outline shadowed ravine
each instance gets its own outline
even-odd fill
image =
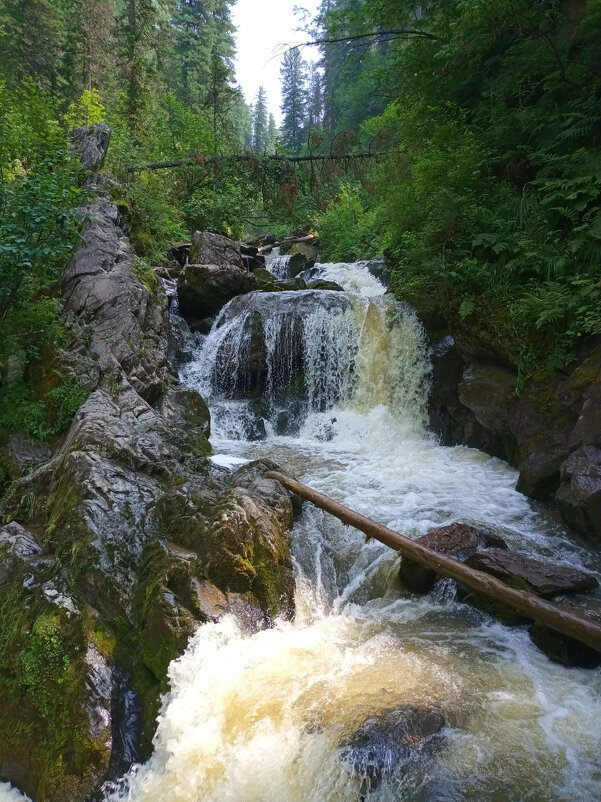
[[[232,618],[200,628],[183,658],[171,666],[172,693],[165,701],[152,760],[131,775],[113,800],[350,800],[368,795],[370,799],[593,799],[601,777],[598,761],[601,706],[594,672],[565,669],[550,662],[521,631],[509,629],[457,601],[451,583],[418,600],[399,591],[395,555],[307,505],[293,533],[297,581],[297,618],[256,634],[245,634]],[[506,464],[466,448],[441,449],[423,427],[428,368],[421,330],[411,311],[378,297],[384,290],[363,266],[322,266],[322,274],[352,290],[351,294],[311,293],[251,295],[234,300],[224,311],[182,378],[209,399],[214,421],[215,460],[223,464],[261,457],[273,458],[304,481],[384,523],[412,535],[460,518],[496,525],[514,550],[592,567],[591,555],[573,545],[550,515],[514,490],[515,474]],[[410,706],[442,713],[446,722],[438,746],[415,762],[401,759],[369,790],[343,744],[370,716]],[[255,399],[235,398],[238,363],[249,352],[245,321],[257,312],[266,326],[267,373],[261,380],[266,439],[253,443],[243,439],[245,427],[256,425]],[[278,363],[278,337],[291,337],[302,344],[305,383],[288,436],[276,436],[275,427],[295,367]],[[227,369],[217,367],[229,340]]]

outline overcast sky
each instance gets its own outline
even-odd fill
[[[270,111],[274,113],[278,124],[281,119],[280,70],[283,45],[306,41],[306,36],[296,30],[302,23],[302,17],[294,15],[294,7],[298,6],[308,10],[312,15],[316,13],[320,0],[238,0],[233,9],[233,20],[238,29],[237,36],[237,57],[236,62],[237,80],[243,89],[248,103],[253,102],[259,86],[263,85],[267,92]],[[304,49],[303,54],[305,59],[311,58],[314,50]]]

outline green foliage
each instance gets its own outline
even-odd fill
[[[450,4],[434,2],[423,7],[418,26],[412,4],[390,0],[367,0],[361,4],[337,2],[330,25],[362,24],[364,31],[397,26],[416,27],[424,34],[401,38],[392,45],[379,78],[393,99],[383,114],[364,123],[364,137],[389,136],[401,144],[387,160],[371,170],[374,193],[360,213],[356,205],[342,204],[338,216],[330,209],[324,217],[328,252],[339,255],[362,252],[356,243],[364,220],[376,220],[374,251],[386,248],[395,262],[391,285],[396,294],[419,305],[425,300],[445,310],[451,325],[465,326],[515,362],[524,374],[540,368],[564,369],[575,356],[581,338],[601,334],[601,196],[598,189],[601,170],[601,83],[598,66],[601,49],[601,5],[597,2],[572,10],[557,2],[539,3],[473,0]]]
[[[326,258],[331,261],[353,261],[363,258],[368,258],[377,252],[378,240],[376,235],[374,215],[366,211],[366,202],[359,187],[344,184],[339,196],[320,219],[319,228],[323,252]]]

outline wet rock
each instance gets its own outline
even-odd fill
[[[220,310],[227,302],[236,296],[248,293],[258,288],[258,283],[254,275],[246,271],[241,267],[228,265],[220,266],[213,264],[194,264],[186,265],[178,279],[178,292],[180,307],[183,313],[200,318],[209,316]]]
[[[416,542],[439,553],[456,559],[460,561],[465,561],[482,549],[494,547],[498,549],[507,549],[506,543],[496,534],[483,528],[464,523],[456,523],[432,530],[425,535],[417,539]],[[412,592],[423,594],[432,589],[438,578],[434,571],[404,557],[401,562],[400,573],[401,582]]]
[[[206,441],[210,437],[211,427],[210,411],[202,396],[195,390],[178,384],[169,388],[161,400],[160,411],[167,421],[176,426],[200,436]]]
[[[530,636],[532,640],[551,660],[567,667],[595,668],[601,665],[601,653],[588,647],[580,642],[561,634],[539,623],[535,622],[530,629]],[[601,626],[601,602],[597,599],[586,596],[557,601],[556,606],[565,611]]]
[[[442,742],[440,734],[445,724],[445,719],[439,713],[414,707],[408,707],[387,712],[369,719],[347,740],[342,745],[341,759],[360,779],[360,793],[362,799],[375,790],[389,777],[400,772],[412,776],[416,786],[426,770],[425,763],[430,759]]]
[[[601,447],[594,445],[586,445],[577,449],[561,466],[561,484],[556,496],[556,501],[565,521],[579,531],[586,534],[597,542],[601,542]]]
[[[201,232],[197,231],[193,236],[189,259],[190,263],[198,265],[205,265],[230,266],[242,269],[244,267],[239,244],[226,237],[206,231]]]
[[[319,280],[311,282],[307,285],[307,289],[314,290],[327,290],[341,292],[345,291],[341,286],[334,282],[323,280]]]
[[[13,578],[18,564],[26,566],[35,558],[43,554],[43,550],[38,543],[34,536],[18,523],[13,522],[6,525],[0,529],[0,586],[5,585]]]
[[[111,138],[111,130],[106,124],[100,123],[96,123],[72,131],[69,136],[73,144],[73,153],[79,157],[85,169],[94,172],[100,170],[108,151]]]
[[[545,598],[550,598],[556,595],[577,592],[596,588],[598,583],[595,576],[584,571],[570,567],[541,561],[515,554],[506,549],[493,548],[478,552],[467,559],[466,564],[473,568],[490,574],[501,580],[511,587],[527,591]]]
[[[52,455],[52,445],[33,441],[26,433],[14,433],[9,438],[7,452],[7,457],[15,467],[18,475],[37,468],[48,461]]]
[[[194,598],[194,602],[199,620],[207,622],[217,622],[224,615],[228,612],[229,604],[227,596],[209,581],[205,580],[200,581],[194,580],[193,586]]]

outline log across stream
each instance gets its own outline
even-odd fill
[[[342,523],[352,526],[365,534],[368,539],[376,539],[408,558],[435,571],[441,576],[456,580],[472,590],[508,605],[529,618],[578,641],[601,653],[601,626],[564,610],[556,605],[530,593],[512,588],[488,574],[469,567],[456,560],[431,550],[351,509],[301,483],[272,470],[267,476],[279,482],[292,492],[338,518]]]

